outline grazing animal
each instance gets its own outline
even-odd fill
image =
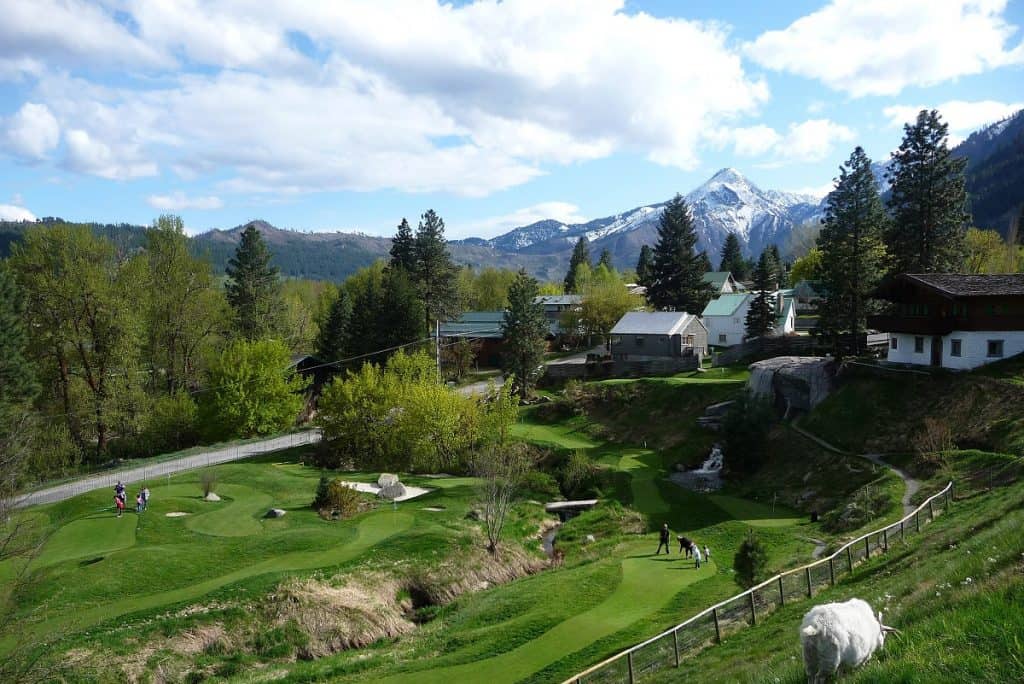
[[[890,632],[900,634],[897,629],[883,625],[881,612],[875,615],[867,602],[856,598],[840,603],[831,603],[815,606],[805,614],[800,630],[806,674],[809,684],[819,684],[827,681],[835,675],[841,665],[852,668],[862,665],[884,644],[885,635]]]

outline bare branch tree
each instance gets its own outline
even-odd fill
[[[497,552],[503,528],[523,480],[533,465],[533,459],[525,444],[495,444],[478,453],[474,462],[474,474],[481,479],[480,493],[483,510],[482,516],[488,541],[488,549],[492,554]]]

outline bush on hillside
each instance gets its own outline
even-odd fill
[[[320,510],[324,508],[328,505],[330,492],[329,490],[330,480],[324,475],[322,475],[319,480],[312,506],[315,510]]]
[[[734,559],[735,578],[737,583],[745,589],[755,585],[764,578],[767,566],[767,552],[753,530],[749,530],[746,537],[740,546]]]
[[[537,470],[533,470],[526,474],[521,485],[522,495],[526,498],[550,500],[560,496],[561,492],[557,480],[549,473]]]
[[[724,436],[724,473],[731,477],[748,475],[757,471],[767,458],[769,433],[775,417],[773,409],[769,403],[748,393],[743,393],[736,399],[723,420],[722,429]]]
[[[869,486],[859,488],[848,501],[825,514],[822,518],[823,528],[830,532],[843,532],[860,528],[872,520],[884,514],[891,505],[891,500],[888,494],[881,488]]]
[[[351,517],[357,514],[362,506],[362,498],[357,490],[339,479],[335,479],[328,484],[327,504],[321,511],[327,511],[331,517],[343,519]]]

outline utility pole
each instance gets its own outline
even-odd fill
[[[443,377],[441,371],[440,342],[439,331],[439,320],[435,319],[435,358],[439,382],[443,381]]]

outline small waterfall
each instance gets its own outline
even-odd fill
[[[747,384],[747,388],[753,396],[771,399],[773,396],[773,382],[775,370],[771,368],[758,367],[756,365],[752,367],[752,372]]]
[[[698,468],[691,470],[673,473],[669,478],[675,483],[687,489],[699,492],[709,492],[719,490],[722,485],[721,472],[723,467],[724,455],[720,446],[716,444],[712,448],[710,454]]]

